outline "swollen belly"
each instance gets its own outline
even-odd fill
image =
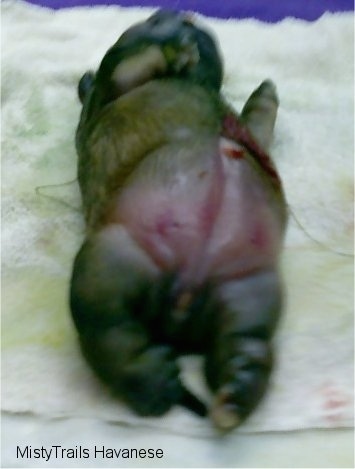
[[[281,242],[281,229],[274,209],[271,204],[267,186],[264,180],[245,157],[237,158],[231,157],[230,147],[235,145],[224,141],[204,146],[191,154],[189,150],[177,152],[173,158],[152,157],[151,161],[144,164],[140,171],[121,193],[117,200],[116,219],[127,227],[131,235],[162,270],[179,270],[182,281],[191,284],[199,284],[207,278],[219,280],[244,276],[273,264],[278,253]]]

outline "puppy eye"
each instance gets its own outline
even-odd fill
[[[157,25],[161,22],[161,18],[157,15],[155,15],[149,19],[149,23],[153,26]]]

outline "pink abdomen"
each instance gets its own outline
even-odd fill
[[[184,281],[198,284],[207,278],[224,279],[242,276],[271,264],[275,261],[281,242],[281,229],[269,200],[267,187],[264,180],[246,158],[231,159],[230,144],[227,150],[218,142],[190,155],[191,148],[174,155],[174,161],[152,155],[151,162],[147,161],[117,198],[117,212],[118,220],[126,225],[134,238],[145,250],[162,270],[178,269]]]

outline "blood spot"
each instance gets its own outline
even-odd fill
[[[229,147],[224,149],[224,154],[228,157],[232,159],[239,159],[243,158],[244,154],[244,151],[241,147],[241,149],[236,149],[232,147]]]

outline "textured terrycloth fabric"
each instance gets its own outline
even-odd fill
[[[150,14],[151,10],[135,8],[101,7],[54,11],[15,1],[4,1],[2,5],[3,29],[2,128],[3,278],[2,309],[2,408],[10,412],[29,412],[51,416],[93,416],[107,420],[161,428],[186,434],[207,435],[213,432],[209,421],[196,418],[178,407],[161,419],[139,419],[111,396],[92,374],[80,355],[68,308],[68,285],[72,261],[83,237],[83,222],[80,212],[80,199],[76,180],[76,157],[74,147],[74,134],[80,111],[76,90],[77,81],[85,70],[96,68],[105,51],[128,26]],[[352,254],[353,222],[353,13],[327,14],[313,24],[290,18],[272,26],[253,20],[231,20],[203,19],[219,39],[225,62],[224,94],[239,111],[250,92],[266,77],[272,78],[277,85],[281,104],[271,151],[283,181],[292,214],[282,264],[287,294],[287,307],[276,338],[277,364],[268,395],[258,410],[240,430],[246,432],[348,426],[352,425],[353,357],[353,259]],[[199,392],[205,392],[199,372],[199,361],[188,358],[184,360],[186,381]]]

